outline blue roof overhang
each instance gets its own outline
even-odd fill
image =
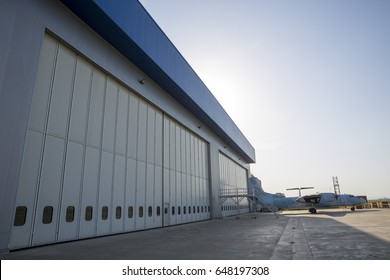
[[[59,0],[97,33],[158,84],[162,88],[183,106],[204,123],[238,153],[249,163],[255,163],[255,150],[230,117],[187,62],[144,8],[137,0],[118,0],[114,1],[100,0],[84,0],[80,1],[70,0]]]

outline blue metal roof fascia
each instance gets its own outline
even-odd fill
[[[204,123],[245,159],[249,163],[255,163],[255,150],[240,130],[176,48],[143,7],[137,0],[117,0],[113,1],[101,0],[84,0],[80,1],[68,0],[59,0],[108,42],[157,83],[169,94]]]

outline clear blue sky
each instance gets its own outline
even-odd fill
[[[297,195],[284,189],[291,187],[314,186],[316,191],[333,191],[332,176],[338,176],[341,192],[374,197],[390,196],[390,1],[386,0],[298,0],[294,1],[244,0],[139,0],[142,4],[204,82],[256,149],[257,163],[251,165],[251,172],[262,180],[264,189],[271,192],[282,192],[288,195]]]

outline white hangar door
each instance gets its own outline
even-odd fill
[[[209,159],[208,154],[208,144],[198,136],[174,120],[164,115],[164,178],[163,184],[164,220],[164,226],[196,221],[201,220],[210,219],[209,173],[208,168]]]
[[[46,34],[43,42],[32,103],[24,153],[20,176],[11,238],[10,249],[20,248],[37,245],[162,226],[163,176],[163,114],[157,109],[75,52]]]
[[[221,208],[222,216],[226,216],[249,212],[249,204],[247,198],[244,197],[243,194],[247,194],[248,189],[247,186],[247,170],[237,163],[225,155],[219,152],[220,181],[220,195],[224,196],[221,202]]]

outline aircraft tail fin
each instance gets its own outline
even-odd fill
[[[272,199],[273,195],[265,192],[262,187],[261,182],[257,177],[251,176],[248,181],[248,190],[249,194],[254,194],[256,203],[257,204],[261,205],[266,208],[270,211],[272,212],[278,217],[276,211],[277,213],[278,209],[272,202]]]
[[[260,181],[257,177],[251,176],[248,183],[249,193],[252,193],[253,191],[258,192],[262,194],[268,194],[263,190],[261,180]]]

